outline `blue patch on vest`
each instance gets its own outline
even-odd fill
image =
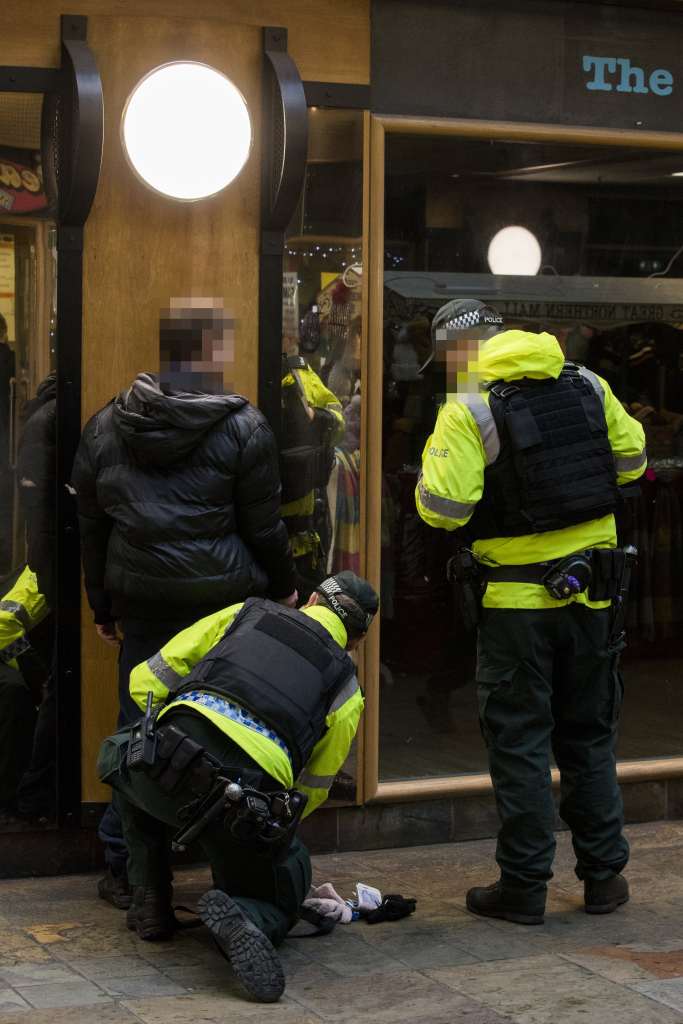
[[[201,706],[218,714],[228,718],[271,740],[284,752],[291,764],[291,757],[288,747],[284,742],[271,728],[238,705],[220,696],[203,691],[196,690],[182,694],[173,701],[171,706],[181,702],[186,702]]]

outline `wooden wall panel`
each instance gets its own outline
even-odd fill
[[[195,0],[190,7],[185,0],[80,0],[74,5],[48,0],[32,5],[11,0],[0,6],[1,61],[8,65],[58,66],[59,62],[59,15],[67,9],[89,17],[89,40],[102,75],[105,111],[104,157],[101,179],[85,236],[83,378],[83,420],[103,405],[139,371],[158,367],[158,313],[172,295],[201,294],[221,296],[237,316],[235,389],[256,398],[258,317],[259,127],[262,25],[286,25],[289,31],[289,49],[304,79],[365,83],[369,81],[370,18],[368,0],[317,0]],[[118,134],[122,108],[133,86],[150,68],[174,59],[202,60],[225,72],[241,88],[254,118],[254,148],[242,175],[220,196],[195,204],[181,204],[154,194],[139,182],[125,162]],[[110,790],[98,784],[93,774],[100,739],[114,728],[117,706],[115,653],[98,639],[84,600],[82,647],[83,800],[107,800]],[[201,160],[201,154],[187,152],[187,160]]]
[[[176,19],[92,17],[89,36],[100,65],[105,99],[105,133],[103,167],[95,203],[86,227],[84,277],[83,408],[84,421],[143,369],[158,369],[158,318],[170,296],[201,295],[222,297],[237,318],[235,389],[256,399],[258,310],[259,124],[254,122],[254,145],[247,166],[231,186],[218,196],[198,203],[178,203],[147,189],[128,168],[118,136],[122,109],[133,86],[150,67],[181,57],[203,60],[228,73],[243,93],[252,114],[257,115],[260,107],[260,33],[255,27]],[[112,729],[116,712],[115,666],[111,651],[97,638],[88,611],[84,609],[83,650],[83,738],[84,800],[104,798],[104,791],[93,782],[92,769],[101,737]],[[185,160],[202,160],[202,153],[187,152]]]
[[[57,66],[59,62],[59,15],[65,11],[91,16],[220,19],[229,24],[259,26],[267,25],[286,26],[289,31],[289,50],[298,66],[303,79],[367,84],[370,78],[370,0],[258,0],[194,0],[190,6],[186,0],[81,0],[71,4],[49,0],[29,4],[16,0],[6,0],[0,7],[0,39],[2,43],[2,62],[11,65]]]

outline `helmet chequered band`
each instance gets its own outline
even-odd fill
[[[458,316],[447,321],[438,328],[441,330],[461,330],[479,326],[492,324],[502,326],[504,322],[500,315],[492,315],[492,311],[486,310],[474,310],[463,313]]]

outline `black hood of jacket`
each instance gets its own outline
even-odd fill
[[[57,394],[57,378],[56,371],[52,371],[38,386],[35,397],[27,401],[21,413],[22,422],[25,427],[30,419],[42,408],[52,401],[53,416]]]
[[[118,434],[140,463],[157,466],[168,466],[184,458],[197,446],[204,434],[218,422],[247,404],[247,399],[238,395],[218,395],[193,392],[172,391],[161,385],[155,375],[142,372],[135,380],[130,388],[120,393],[114,401],[113,420]]]
[[[51,371],[49,375],[39,384],[36,392],[36,396],[42,404],[55,398],[57,394],[57,376],[56,371]]]

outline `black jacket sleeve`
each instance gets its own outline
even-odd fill
[[[52,399],[34,409],[32,416],[26,421],[19,446],[17,460],[17,476],[26,528],[27,564],[37,574],[39,588],[50,606],[54,607],[54,553],[55,541],[54,496],[56,481],[56,401]]]
[[[87,597],[94,614],[96,624],[105,624],[112,620],[111,601],[104,584],[108,544],[113,522],[109,516],[99,507],[96,488],[97,476],[95,461],[95,420],[91,420],[84,430],[75,458],[72,474],[72,484],[76,491],[82,559]]]
[[[235,493],[235,507],[238,531],[253,552],[257,560],[269,577],[269,595],[276,600],[290,595],[296,587],[296,575],[286,527],[280,516],[280,498],[281,492],[276,444],[270,428],[259,414],[259,420],[243,445]]]

